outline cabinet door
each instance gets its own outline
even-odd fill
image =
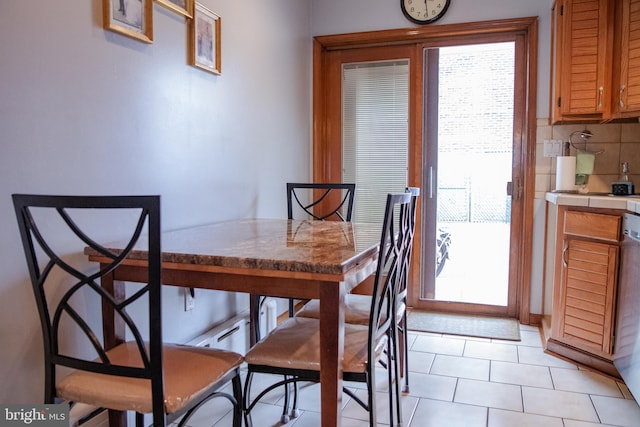
[[[618,112],[620,117],[637,117],[640,113],[640,0],[623,0],[622,3],[621,13],[617,13],[617,18],[620,22],[620,55],[617,55],[620,62],[620,80],[618,85],[613,89],[618,93],[614,93],[613,104],[614,110]]]
[[[580,240],[571,238],[565,240],[565,247],[562,254],[563,270],[562,274],[558,318],[557,338],[566,343],[604,357],[610,357],[612,353],[613,322],[615,311],[615,297],[617,281],[618,257],[619,248],[615,245]]]
[[[603,118],[611,113],[611,97],[612,73],[611,66],[613,35],[613,7],[608,0],[559,0],[554,7],[554,48],[555,58],[554,73],[559,73],[559,76],[552,76],[554,87],[554,110],[559,117],[554,117],[554,121],[566,121]]]

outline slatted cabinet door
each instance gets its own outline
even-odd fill
[[[614,90],[618,91],[614,94],[613,107],[620,117],[637,117],[640,113],[640,0],[622,0],[622,8],[618,8],[618,22],[620,22],[620,43],[616,39],[615,47],[620,46],[620,52],[616,56],[616,60],[619,61],[620,71],[619,73],[620,79],[618,86],[614,85]]]
[[[608,14],[611,6],[609,0],[573,0],[564,2],[563,18],[564,28],[564,36],[562,58],[563,63],[560,108],[562,115],[578,115],[593,114],[602,115],[608,104],[607,100],[611,95],[607,75],[610,70],[610,45],[608,29]]]
[[[588,350],[608,359],[612,353],[617,276],[619,247],[617,245],[572,239],[567,239],[563,256],[564,262],[560,296],[564,311],[560,313],[559,331],[560,339],[570,345]]]

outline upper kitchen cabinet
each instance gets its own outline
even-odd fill
[[[614,22],[614,3],[607,0],[557,0],[552,7],[552,57],[550,109],[552,123],[586,121],[600,121],[610,118],[613,81],[611,62],[613,56]]]
[[[557,0],[552,7],[552,44],[550,114],[550,123],[593,122],[640,117],[640,0]]]
[[[640,117],[640,0],[622,0],[616,11],[615,22],[620,24],[616,26],[614,48],[614,88],[612,104],[614,118]]]

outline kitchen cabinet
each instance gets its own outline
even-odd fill
[[[557,229],[553,263],[554,271],[552,308],[550,330],[550,336],[547,342],[547,350],[575,360],[581,363],[611,374],[617,374],[612,363],[614,344],[615,316],[621,229],[621,213],[607,211],[603,213],[598,210],[563,206],[557,206],[557,221],[552,222]]]
[[[615,20],[618,24],[614,42],[614,78],[612,107],[615,118],[640,117],[640,0],[622,0],[617,8]]]
[[[601,120],[609,116],[611,107],[612,75],[611,61],[613,54],[613,3],[608,0],[556,0],[552,9],[552,35],[551,106],[550,110],[552,123],[591,120]]]
[[[614,2],[607,0],[556,0],[552,9],[552,20],[550,122],[555,123],[589,122],[640,117],[640,0],[621,0]]]
[[[612,353],[613,324],[615,293],[617,281],[618,247],[614,245],[584,241],[577,239],[567,239],[563,253],[563,269],[557,302],[557,321],[552,333],[555,338],[575,347],[581,348],[608,358]]]

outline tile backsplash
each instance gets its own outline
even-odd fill
[[[603,151],[595,156],[594,173],[589,178],[586,188],[590,192],[609,192],[611,183],[619,180],[622,161],[629,163],[629,178],[635,184],[636,192],[640,192],[640,123],[549,125],[547,118],[538,120],[537,127],[536,156],[536,198],[544,198],[544,193],[555,189],[556,157],[544,157],[544,140],[556,140],[569,141],[569,136],[575,131],[589,130],[593,136],[587,140],[587,149],[594,152]],[[575,146],[583,148],[582,140],[576,133],[572,140]],[[571,147],[570,155],[576,155],[575,147]]]

